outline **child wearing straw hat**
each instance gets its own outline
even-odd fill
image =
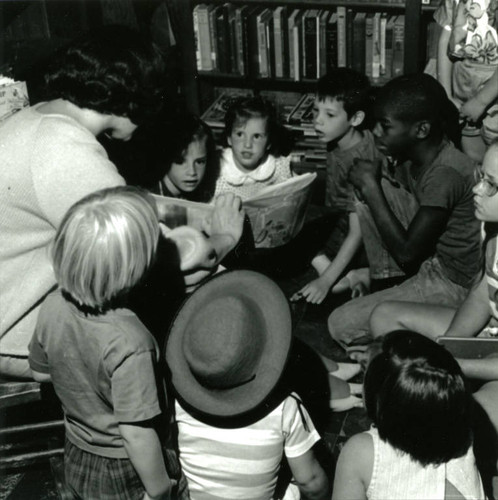
[[[286,298],[275,283],[259,273],[242,270],[223,273],[212,278],[187,299],[172,325],[166,348],[166,356],[177,400],[175,405],[181,465],[187,478],[192,500],[231,498],[267,500],[274,498],[282,458],[284,453],[294,478],[283,498],[300,498],[300,491],[311,499],[330,498],[328,480],[312,449],[320,437],[298,396],[285,390],[282,376],[291,348],[291,316]]]

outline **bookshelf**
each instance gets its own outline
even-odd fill
[[[320,12],[329,11],[335,13],[338,7],[344,7],[348,14],[365,13],[366,18],[373,17],[378,11],[388,16],[404,16],[403,59],[401,72],[408,73],[415,72],[423,69],[426,61],[426,48],[427,26],[437,5],[437,0],[376,1],[370,0],[357,1],[345,0],[233,0],[229,2],[221,0],[189,0],[189,8],[185,8],[185,0],[170,0],[170,4],[177,4],[178,8],[176,13],[179,24],[181,58],[183,66],[182,72],[183,94],[192,111],[200,114],[208,108],[216,96],[215,89],[226,88],[240,88],[251,89],[257,93],[264,91],[302,92],[311,92],[316,79],[297,77],[292,78],[273,75],[262,77],[249,61],[245,74],[241,75],[234,72],[220,71],[220,67],[207,70],[200,69],[198,60],[199,55],[195,37],[198,33],[195,28],[193,12],[199,4],[204,4],[213,10],[228,3],[236,10],[246,5],[250,9],[269,9],[274,11],[278,6],[286,6],[288,14],[297,8],[305,12],[315,8]],[[248,41],[250,52],[258,51],[257,38]],[[371,78],[375,85],[382,85],[388,78]],[[223,44],[228,45],[234,43],[227,31]]]

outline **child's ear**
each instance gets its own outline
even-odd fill
[[[431,125],[429,121],[423,120],[425,121],[420,121],[416,123],[416,137],[419,139],[425,139],[430,135],[431,129]]]
[[[231,148],[232,144],[232,140],[230,135],[228,135],[227,134],[226,139],[228,146],[230,146]]]
[[[355,112],[351,119],[350,118],[350,122],[353,127],[357,127],[361,125],[363,122],[365,118],[365,112],[360,110],[356,112]]]

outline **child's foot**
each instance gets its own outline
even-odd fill
[[[312,259],[311,263],[312,267],[316,270],[319,275],[323,274],[323,273],[331,263],[330,259],[325,255],[323,254],[319,254]]]
[[[331,374],[345,381],[349,380],[358,374],[362,370],[362,366],[357,363],[347,363],[337,362],[337,369],[329,372]]]
[[[360,408],[364,407],[363,400],[357,396],[351,395],[345,398],[335,399],[330,399],[329,404],[330,409],[334,412],[340,412],[347,411],[353,408]]]

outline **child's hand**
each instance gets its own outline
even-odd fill
[[[209,235],[228,235],[232,237],[235,245],[240,239],[242,234],[244,218],[244,213],[242,209],[242,202],[240,198],[232,193],[225,193],[216,197],[215,206],[210,222],[208,232]]]
[[[481,102],[477,96],[470,99],[463,104],[460,109],[460,113],[461,117],[468,121],[473,122],[477,122],[485,112],[486,105]]]
[[[373,162],[368,160],[364,160],[356,158],[354,161],[354,165],[350,169],[348,178],[355,188],[361,192],[364,187],[374,184],[377,185],[380,183],[381,175],[381,161]]]
[[[319,277],[309,283],[291,297],[291,301],[296,301],[303,298],[309,303],[316,304],[321,304],[329,292],[330,286],[329,282],[322,277]]]

